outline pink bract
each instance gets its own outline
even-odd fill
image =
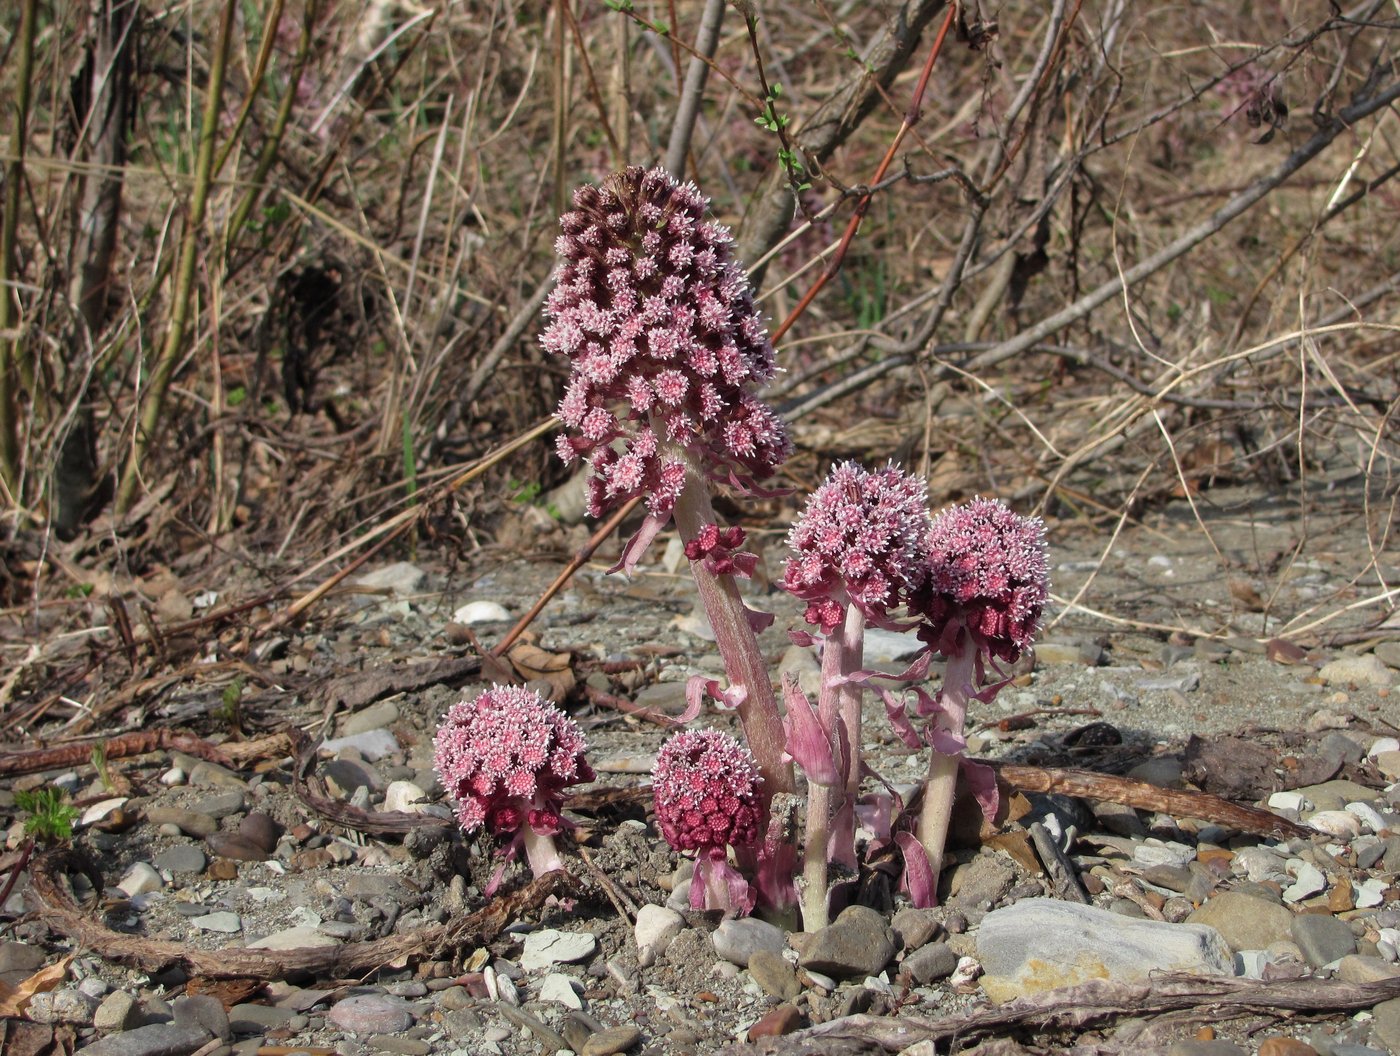
[[[706,729],[681,732],[669,740],[660,751],[652,774],[656,819],[665,839],[676,850],[703,853],[753,844],[759,837],[761,820],[758,769],[750,752],[736,738],[719,731]]]
[[[841,619],[845,603],[854,603],[867,617],[883,622],[891,609],[903,603],[908,591],[918,585],[924,573],[923,543],[929,531],[925,484],[892,464],[872,472],[849,460],[834,467],[823,484],[812,494],[805,509],[788,534],[788,543],[795,555],[786,564],[784,587],[809,604],[803,619],[829,632]]]
[[[1043,521],[1022,517],[997,500],[976,498],[969,504],[948,509],[934,518],[927,535],[927,579],[911,601],[911,609],[926,622],[918,636],[946,656],[961,649],[950,637],[965,627],[990,654],[1012,662],[1031,644],[1048,597],[1048,572]]]
[[[449,795],[455,800],[458,820],[467,834],[483,826],[494,835],[510,835],[525,825],[542,837],[556,834],[562,826],[560,812],[567,786],[594,780],[595,774],[583,756],[587,745],[577,723],[536,693],[517,686],[494,685],[473,699],[465,699],[452,706],[442,721],[435,738],[435,768]]]
[[[557,413],[567,430],[556,445],[566,463],[585,457],[593,470],[588,485],[588,512],[595,517],[641,494],[654,518],[668,515],[685,483],[684,450],[710,477],[746,487],[773,474],[791,447],[783,422],[752,391],[774,375],[773,350],[746,277],[731,255],[729,229],[705,218],[708,202],[691,183],[679,184],[664,170],[632,167],[574,193],[574,210],[564,215],[555,248],[562,261],[544,312],[550,321],[540,339],[546,351],[570,359],[573,373]]]

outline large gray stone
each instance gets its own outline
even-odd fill
[[[985,973],[981,981],[988,998],[998,1003],[1021,996],[1098,979],[1126,982],[1143,981],[1155,972],[1180,971],[1208,975],[1229,975],[1234,967],[1231,952],[1215,928],[1132,919],[1094,907],[1045,899],[1029,899],[989,913],[983,920],[977,936],[977,951]]]
[[[77,1056],[185,1056],[206,1044],[210,1037],[208,1033],[199,1029],[168,1024],[153,1024],[109,1035],[79,1050]]]
[[[1356,952],[1356,941],[1349,925],[1344,921],[1330,915],[1318,914],[1302,914],[1292,918],[1292,937],[1310,966],[1319,967]]]
[[[1283,906],[1236,891],[1221,892],[1187,917],[1186,923],[1212,926],[1221,934],[1232,951],[1252,949],[1265,949],[1275,942],[1290,939],[1293,914]]]
[[[712,941],[717,953],[726,960],[741,967],[747,967],[752,953],[760,949],[766,949],[779,954],[787,947],[786,935],[783,930],[767,922],[752,917],[723,920],[712,934]]]
[[[834,923],[814,933],[801,952],[800,963],[802,967],[840,978],[860,977],[876,975],[889,963],[897,949],[895,933],[884,916],[869,907],[851,906],[841,912]]]

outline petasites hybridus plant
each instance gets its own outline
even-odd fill
[[[566,430],[557,443],[564,462],[588,461],[588,511],[596,517],[635,497],[644,497],[648,516],[626,547],[618,567],[631,571],[652,539],[673,518],[682,537],[730,686],[706,686],[724,704],[736,706],[761,777],[763,800],[794,789],[781,718],[753,627],[763,619],[744,606],[735,581],[752,563],[735,559],[742,536],[718,529],[708,488],[716,480],[749,494],[783,462],[791,447],[782,421],[753,392],[774,373],[773,351],[746,278],[731,254],[729,230],[705,217],[708,202],[692,184],[679,184],[663,169],[630,168],[575,191],[572,210],[560,219],[558,283],[546,302],[547,325],[540,340],[545,350],[569,360],[572,373],[557,413]]]
[[[947,836],[960,758],[966,744],[963,734],[967,705],[974,698],[988,703],[1006,682],[995,661],[1014,663],[1032,643],[1049,594],[1044,525],[1039,519],[1022,517],[997,500],[978,498],[966,505],[950,508],[934,518],[926,536],[927,575],[911,598],[910,611],[921,620],[918,637],[948,662],[927,737],[933,749],[918,836],[927,857],[935,887]],[[988,793],[995,796],[994,782]]]
[[[760,838],[765,819],[758,771],[752,754],[732,736],[713,729],[684,731],[670,738],[659,753],[652,774],[656,820],[663,836],[674,849],[697,857],[690,892],[690,904],[693,909],[721,910],[728,916],[749,913],[756,898],[746,879],[728,862],[727,846],[738,850],[755,847]]]
[[[480,828],[506,843],[504,853],[511,858],[522,846],[534,876],[564,867],[552,838],[564,827],[561,811],[568,786],[594,780],[595,775],[585,758],[586,742],[576,722],[535,692],[516,686],[494,685],[472,698],[454,703],[443,719],[435,737],[434,766],[449,796],[455,801],[457,818],[467,835]]]
[[[854,679],[863,667],[863,641],[867,622],[887,628],[897,626],[892,614],[903,607],[926,573],[924,546],[930,527],[925,484],[892,464],[872,472],[851,461],[836,465],[809,501],[787,537],[793,555],[786,564],[783,587],[808,603],[803,618],[822,632],[822,682],[817,712],[792,680],[785,684],[790,753],[804,769],[809,780],[802,902],[804,928],[811,932],[827,924],[828,860],[855,869],[855,809],[862,777],[861,742],[862,684]],[[793,639],[804,644],[815,639],[799,631]]]

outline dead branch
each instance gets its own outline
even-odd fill
[[[75,903],[66,876],[82,874],[101,892],[105,883],[98,868],[77,850],[59,849],[36,858],[31,865],[31,889],[39,904],[34,915],[46,925],[86,948],[101,950],[105,958],[152,972],[178,965],[190,973],[210,978],[251,977],[277,980],[296,970],[331,977],[346,977],[419,959],[446,959],[461,949],[489,943],[512,921],[539,908],[548,897],[574,888],[574,880],[561,870],[553,871],[504,896],[497,897],[481,910],[446,924],[429,926],[415,933],[339,946],[265,950],[236,947],[202,951],[183,942],[156,940],[115,931],[89,916]]]
[[[392,834],[401,835],[419,828],[452,828],[455,822],[434,816],[400,811],[371,812],[325,795],[318,779],[309,775],[319,744],[294,727],[287,731],[296,753],[296,759],[293,771],[293,791],[304,804],[319,815],[349,830],[380,835]]]
[[[90,761],[93,749],[100,746],[109,760],[140,755],[157,751],[180,751],[223,766],[231,766],[230,758],[216,746],[194,735],[178,733],[168,728],[136,731],[105,738],[88,738],[77,742],[27,751],[0,753],[0,776],[10,776],[76,766]]]

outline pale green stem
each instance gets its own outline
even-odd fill
[[[936,890],[950,823],[961,755],[945,755],[934,749],[931,754],[923,810],[919,824],[918,837],[928,855]],[[936,727],[959,736],[963,730],[967,706],[974,688],[976,650],[968,644],[963,654],[949,658],[946,666],[941,700],[943,709],[934,720]]]

